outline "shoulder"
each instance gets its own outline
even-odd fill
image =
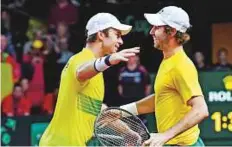
[[[193,74],[197,73],[197,70],[193,62],[190,58],[186,57],[181,60],[180,61],[174,69],[175,73],[180,74],[189,74],[193,73]]]
[[[142,65],[139,65],[138,69],[140,69],[138,70],[144,73],[148,73],[147,72],[146,68]]]
[[[125,66],[119,69],[119,71],[120,73],[125,71],[126,70],[126,66]]]
[[[81,51],[75,54],[70,57],[69,61],[72,62],[78,63],[78,62],[86,59],[86,61],[89,57],[88,53]]]

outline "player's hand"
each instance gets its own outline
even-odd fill
[[[140,47],[133,47],[135,48],[123,49],[122,51],[111,54],[110,59],[109,57],[109,62],[113,65],[117,64],[122,61],[126,62],[130,59],[127,58],[134,56],[138,53],[140,52]]]
[[[163,133],[151,133],[150,136],[151,136],[150,139],[149,139],[144,142],[142,146],[148,146],[152,147],[157,146],[163,146],[169,139],[167,135]]]
[[[101,111],[105,110],[105,109],[109,107],[105,104],[103,102],[102,104]]]
[[[113,122],[121,118],[121,112],[118,110],[108,110],[108,111],[104,113],[101,117],[99,121],[100,126],[103,127],[104,127]]]

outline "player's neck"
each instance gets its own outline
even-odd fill
[[[87,43],[86,46],[86,48],[90,49],[93,53],[96,58],[103,57],[104,56],[103,51],[100,44],[96,43]]]
[[[163,55],[164,59],[170,58],[172,56],[177,52],[183,48],[182,45],[173,45],[171,46],[166,47],[168,48],[163,49]]]

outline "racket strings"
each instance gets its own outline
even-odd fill
[[[105,145],[110,146],[126,146],[130,145],[134,146],[141,145],[142,141],[144,141],[149,138],[148,137],[147,131],[141,123],[142,122],[131,115],[130,115],[126,117],[117,117],[114,115],[109,114],[111,113],[105,113],[107,114],[102,114],[102,118],[101,116],[98,120],[99,121],[96,125],[95,131],[98,135],[99,134],[105,134],[100,137],[99,135],[98,136]],[[122,130],[123,126],[127,128],[128,127],[130,131],[126,130],[123,130],[123,133]],[[107,122],[105,126],[102,122],[105,120],[107,120]],[[121,127],[119,126],[122,125]]]
[[[125,122],[130,125],[130,127],[134,130],[142,130],[140,129],[144,130],[144,128],[141,124],[137,119],[134,119],[130,117],[127,117],[115,118],[113,115],[109,114],[108,115],[104,116],[106,115],[102,116],[110,119],[112,119],[112,121],[115,121],[119,119],[123,121],[124,122]]]
[[[140,128],[140,125],[142,129],[143,127],[140,122],[140,121],[137,120],[139,119],[134,119],[129,117],[125,117],[115,118],[114,115],[109,114],[107,115],[102,116],[105,118],[106,117],[112,119],[112,121],[118,120],[119,119],[123,121],[124,119],[125,121],[124,122],[130,123],[131,126],[139,126]]]
[[[141,124],[138,119],[134,119],[129,117],[117,118],[115,119],[113,115],[107,115],[107,117],[111,119],[112,118],[113,118],[112,122],[118,120],[120,120],[126,123],[127,124],[129,124],[130,128],[132,128],[134,130],[145,130],[143,126]],[[147,134],[145,131],[144,134]],[[104,117],[106,117],[105,115]],[[100,123],[99,125],[101,125]]]

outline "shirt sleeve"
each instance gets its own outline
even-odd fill
[[[198,74],[196,69],[194,65],[192,64],[187,64],[185,65],[183,67],[183,65],[176,68],[175,69],[172,76],[174,83],[175,88],[181,96],[185,104],[186,104],[188,100],[195,96],[198,96],[203,95],[202,92],[198,79]]]
[[[90,60],[86,59],[79,58],[77,62],[77,59],[73,58],[71,58],[68,62],[65,68],[68,68],[71,73],[71,74],[75,79],[79,85],[80,87],[84,87],[87,83],[88,85],[89,80],[81,81],[80,82],[77,78],[77,71],[80,66],[89,61]]]

